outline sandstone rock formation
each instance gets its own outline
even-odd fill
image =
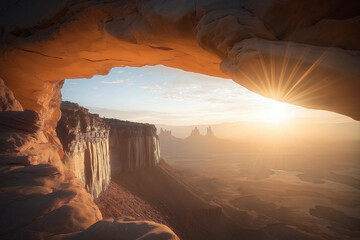
[[[62,102],[61,107],[62,116],[56,128],[57,134],[62,144],[64,152],[63,162],[85,186],[86,190],[96,199],[102,191],[104,191],[109,184],[111,179],[109,148],[109,127],[97,114],[90,114],[86,108],[81,107],[77,104],[69,102]]]
[[[278,100],[311,108],[334,111],[360,120],[360,41],[359,0],[319,0],[313,1],[291,0],[251,0],[247,1],[225,0],[178,0],[124,1],[86,0],[51,1],[5,0],[0,3],[0,76],[24,109],[32,109],[23,111],[5,87],[1,86],[1,102],[5,104],[0,115],[1,143],[1,197],[0,237],[6,239],[40,239],[56,234],[73,232],[83,230],[101,218],[101,214],[79,182],[64,166],[61,160],[63,152],[55,131],[56,125],[60,118],[60,92],[64,79],[86,77],[108,73],[111,68],[118,66],[137,66],[161,64],[214,76],[228,77],[255,92]],[[103,235],[108,229],[100,222],[83,233],[75,234],[72,238],[85,238],[103,229]],[[175,239],[169,229],[155,228],[167,239]],[[110,228],[123,229],[120,222],[110,223]]]
[[[102,219],[101,213],[90,195],[71,170],[64,165],[62,161],[63,153],[60,142],[49,133],[45,123],[36,111],[30,110],[22,111],[22,107],[13,96],[12,92],[0,80],[0,98],[7,111],[0,111],[0,239],[43,239],[51,237],[58,239],[90,239],[90,234],[95,240],[108,235],[107,239],[131,239],[138,237],[144,239],[178,239],[174,233],[166,226],[150,222],[121,219],[109,220],[105,222],[115,222],[104,226],[104,221],[96,222]],[[69,130],[89,130],[89,128],[80,128],[86,126],[97,127],[104,133],[107,128],[101,125],[101,121],[95,116],[87,114],[82,123],[63,121],[67,124]],[[71,105],[68,110],[77,116],[85,114],[84,109],[73,109]],[[75,137],[79,136],[79,131],[74,131]],[[101,182],[101,178],[97,175],[96,181]],[[74,143],[70,141],[68,147],[72,147]],[[83,131],[91,136],[90,131]],[[102,141],[102,136],[94,135],[98,137]],[[95,137],[90,142],[94,144]],[[83,143],[80,138],[79,144]]]
[[[109,140],[110,144],[111,171],[114,173],[121,171],[125,171],[157,165],[160,159],[160,152],[159,139],[156,132],[156,128],[155,125],[130,122],[113,119],[104,119],[107,124],[111,127]]]
[[[90,227],[84,231],[78,233],[72,234],[65,234],[56,236],[49,239],[54,240],[58,240],[62,239],[71,240],[89,240],[108,239],[131,240],[135,239],[148,240],[180,240],[172,231],[172,230],[164,225],[160,224],[150,221],[138,221],[134,219],[126,217],[114,219],[109,218],[98,222]]]
[[[197,127],[195,127],[191,132],[189,137],[186,138],[186,140],[193,141],[203,141],[216,140],[217,138],[211,128],[212,127],[208,127],[207,130],[206,135],[202,135]]]
[[[207,130],[206,137],[212,138],[216,137],[214,133],[215,132],[213,132],[211,127],[208,127]]]
[[[191,138],[196,138],[201,136],[200,132],[196,126],[192,131],[190,135]]]
[[[171,130],[169,130],[161,128],[160,130],[159,137],[162,137],[160,136],[165,137],[169,137],[169,138],[173,137]]]
[[[6,86],[5,85],[2,79],[0,77],[0,87],[1,85],[0,92],[0,111],[23,111],[23,109],[20,103],[17,101],[13,95],[12,91]]]
[[[99,210],[93,202],[91,197],[85,190],[79,181],[74,177],[73,173],[63,166],[61,159],[62,151],[60,145],[45,132],[44,122],[36,111],[30,110],[22,111],[22,107],[13,97],[12,93],[0,82],[1,95],[0,99],[4,99],[7,104],[6,111],[0,111],[0,232],[0,239],[42,239],[55,234],[70,233],[83,230],[102,218]]]
[[[318,0],[314,1],[290,0],[250,0],[246,1],[226,0],[207,0],[193,1],[189,0],[115,1],[96,0],[92,1],[38,1],[36,5],[24,0],[15,2],[8,0],[2,2],[2,8],[0,20],[1,31],[0,75],[24,107],[38,111],[42,117],[52,118],[50,101],[53,97],[54,84],[60,80],[69,78],[90,77],[96,74],[105,74],[114,66],[138,66],[159,64],[220,77],[230,77],[240,84],[265,96],[306,107],[334,111],[350,116],[355,119],[360,119],[359,96],[360,85],[358,80],[360,76],[359,45],[360,39],[359,2],[355,0]]]
[[[144,220],[148,221],[152,221],[163,224],[169,225],[164,216],[153,206],[139,197],[131,193],[129,190],[113,181],[112,180],[107,189],[103,192],[100,195],[95,201],[104,218],[110,217],[112,218],[116,218],[125,216]]]
[[[159,162],[160,156],[159,140],[157,135],[155,125],[136,123],[114,119],[102,119],[96,114],[89,113],[87,109],[82,107],[75,103],[67,102],[62,102],[61,107],[62,115],[56,129],[57,134],[63,147],[64,155],[62,160],[67,168],[71,170],[80,181],[84,184],[86,189],[96,199],[106,188],[110,184],[111,172],[127,171],[145,167],[154,166]]]

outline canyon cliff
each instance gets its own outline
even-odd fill
[[[62,145],[64,153],[62,160],[66,167],[71,170],[80,181],[84,184],[85,188],[94,198],[98,197],[100,193],[104,191],[110,183],[111,177],[111,172],[117,173],[146,167],[155,166],[158,164],[160,157],[159,139],[154,125],[117,120],[118,119],[102,119],[96,114],[92,114],[85,108],[78,105],[78,104],[65,101],[61,103],[61,118],[57,125],[56,131]]]
[[[107,186],[110,176],[108,149],[108,137],[109,127],[97,116],[76,104],[66,103],[62,104],[63,117],[59,124],[58,134],[64,145],[64,151],[58,138],[48,132],[47,124],[36,111],[24,109],[16,99],[11,91],[0,78],[0,194],[0,239],[99,239],[103,238],[110,239],[170,239],[175,240],[179,239],[168,227],[151,221],[141,221],[127,218],[103,219],[102,215],[89,192],[96,194]],[[52,103],[55,109],[60,107],[61,98],[57,96]]]
[[[115,239],[128,224],[122,219],[103,221],[100,212],[80,182],[62,161],[63,151],[55,130],[60,114],[61,87],[64,79],[88,77],[99,74],[106,74],[115,66],[139,66],[160,64],[213,76],[229,78],[249,89],[264,96],[309,108],[333,111],[360,120],[360,63],[359,0],[319,0],[313,1],[291,0],[238,1],[234,0],[194,1],[173,0],[165,1],[107,1],[103,0],[87,1],[49,1],[5,0],[1,2],[0,27],[0,76],[4,81],[1,104],[5,104],[0,115],[1,143],[1,199],[0,237],[6,239],[42,239],[52,236],[57,239],[67,237],[59,234],[71,234],[72,239],[88,238],[92,236]],[[153,223],[135,223],[136,227],[129,228],[139,239],[163,234],[164,239],[178,239],[169,228]]]
[[[85,190],[80,182],[69,169],[65,167],[62,161],[63,152],[59,141],[47,132],[46,123],[37,112],[30,110],[24,110],[20,103],[15,99],[10,89],[0,80],[0,88],[2,109],[0,113],[0,210],[0,239],[43,239],[58,234],[64,234],[76,232],[83,230],[102,219],[102,215],[89,194]],[[54,104],[60,105],[60,101],[54,101]]]
[[[111,171],[110,170],[109,139],[109,132],[110,128],[98,115],[89,113],[86,108],[81,107],[77,104],[69,102],[62,102],[61,107],[62,114],[56,129],[57,134],[62,144],[64,152],[63,162],[85,186],[86,190],[95,198],[97,198],[101,192],[106,189],[110,182]]]
[[[110,146],[111,171],[114,173],[123,171],[134,170],[140,168],[154,166],[158,164],[160,159],[160,152],[159,139],[156,132],[156,128],[155,125],[130,122],[113,119],[104,119],[106,123],[110,125],[110,134],[109,138]]]

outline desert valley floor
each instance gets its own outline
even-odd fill
[[[162,155],[184,181],[195,189],[197,195],[209,202],[221,206],[225,214],[243,227],[253,229],[265,228],[271,232],[280,232],[280,223],[289,227],[285,231],[291,231],[295,229],[311,234],[315,239],[360,239],[360,181],[359,177],[360,169],[360,151],[358,142],[339,143],[335,142],[324,143],[310,142],[301,142],[284,145],[279,149],[277,142],[254,145],[243,143],[235,144],[231,150],[227,150],[211,147],[206,151],[201,147],[193,146],[185,151],[186,147],[167,145],[162,146]]]

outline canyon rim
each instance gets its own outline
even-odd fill
[[[109,184],[111,168],[118,169],[155,165],[160,159],[156,153],[148,163],[149,154],[157,151],[158,141],[151,126],[140,129],[133,126],[123,129],[114,122],[86,114],[85,125],[74,125],[80,135],[74,136],[76,146],[63,147],[60,140],[72,142],[56,132],[56,127],[61,125],[61,88],[65,79],[106,75],[113,67],[154,65],[158,64],[213,76],[229,78],[252,91],[273,99],[309,108],[333,111],[360,121],[360,2],[353,0],[311,1],[291,0],[235,1],[231,0],[193,1],[188,0],[118,1],[96,0],[92,1],[58,0],[17,1],[5,0],[0,3],[0,108],[0,164],[1,192],[0,239],[118,239],[175,239],[179,239],[172,230],[164,225],[153,222],[122,218],[105,220],[93,200]],[[133,146],[132,154],[125,156],[120,164],[111,166],[109,158],[116,153],[106,138],[121,134],[125,136],[130,134],[129,147]],[[146,149],[137,145],[139,141],[148,143]],[[92,149],[93,158],[86,157],[90,152],[83,149]],[[79,106],[79,122],[84,120]],[[77,157],[88,162],[75,161]],[[112,131],[108,124],[115,125]],[[129,230],[124,236],[123,229]]]

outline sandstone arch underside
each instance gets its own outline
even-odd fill
[[[1,206],[6,206],[8,215],[31,206],[34,212],[24,212],[16,219],[6,219],[5,214],[0,217],[1,227],[0,235],[9,239],[23,237],[37,238],[54,237],[59,240],[67,234],[83,230],[102,218],[98,209],[76,178],[61,163],[62,151],[54,129],[60,117],[61,88],[64,79],[90,77],[99,74],[107,74],[111,68],[119,66],[138,66],[159,64],[214,76],[229,78],[257,93],[282,101],[310,108],[327,110],[340,113],[360,121],[360,2],[355,0],[316,0],[312,1],[292,0],[231,1],[227,0],[153,0],[147,1],[135,0],[113,1],[58,0],[16,1],[6,0],[0,3],[0,76],[5,84],[0,80],[0,104],[6,105],[0,113],[0,138]],[[84,238],[95,231],[119,231],[122,220],[103,221],[81,233],[73,235],[74,239]],[[165,239],[177,239],[167,227],[142,222],[145,239],[155,233],[165,234]],[[17,123],[25,127],[18,130]]]
[[[60,80],[72,78],[89,77],[98,74],[106,74],[113,66],[138,66],[159,64],[214,76],[231,78],[238,83],[257,93],[282,101],[310,108],[321,109],[337,112],[360,120],[360,54],[360,30],[359,2],[335,0],[329,1],[302,1],[298,0],[276,1],[161,1],[50,1],[42,0],[34,4],[27,1],[5,2],[0,16],[1,36],[0,75],[24,107],[36,110],[49,120],[54,121],[58,120],[58,113],[51,110],[51,101],[60,89],[55,86]]]

